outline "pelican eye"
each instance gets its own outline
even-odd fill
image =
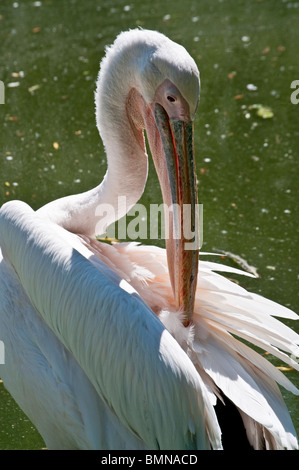
[[[173,96],[169,95],[168,94],[167,99],[169,102],[175,102],[176,100]]]

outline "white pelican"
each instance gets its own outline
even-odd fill
[[[217,413],[228,409],[230,424],[228,435],[236,447],[243,426],[246,439],[254,449],[294,449],[298,447],[296,433],[277,384],[297,394],[297,389],[279,370],[238,338],[244,339],[273,354],[296,369],[299,336],[272,316],[295,319],[295,313],[257,295],[252,294],[214,271],[230,272],[234,269],[210,262],[198,261],[198,250],[184,250],[184,238],[175,237],[181,221],[169,220],[170,239],[166,241],[166,249],[123,243],[111,245],[97,241],[95,235],[104,233],[107,226],[136,203],[142,194],[147,176],[147,157],[143,132],[146,132],[165,203],[196,204],[196,190],[192,140],[192,123],[199,99],[199,74],[195,63],[184,48],[155,31],[133,30],[119,35],[101,63],[95,99],[97,124],[107,152],[108,170],[102,183],[90,191],[53,201],[35,212],[26,203],[14,201],[3,204],[0,213],[0,339],[5,344],[5,364],[1,365],[0,374],[7,389],[38,429],[49,449],[215,449],[226,448],[226,431]],[[113,205],[116,210],[101,218],[96,215],[103,204]],[[126,196],[127,206],[118,208],[118,196]],[[234,428],[232,411],[237,409],[240,422]]]

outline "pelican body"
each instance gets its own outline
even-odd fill
[[[214,271],[245,273],[219,264],[200,260],[198,247],[186,251],[185,219],[170,211],[165,220],[169,235],[165,249],[129,243],[100,243],[95,236],[105,233],[108,226],[127,213],[142,196],[147,177],[148,165],[144,134],[146,133],[165,205],[191,206],[191,224],[196,225],[195,207],[197,202],[195,162],[193,148],[193,122],[199,99],[200,83],[197,66],[185,49],[158,32],[132,29],[119,35],[102,60],[95,95],[97,125],[105,147],[108,165],[105,177],[97,187],[81,194],[67,196],[49,203],[35,211],[22,201],[10,201],[0,209],[0,337],[5,346],[5,364],[0,365],[0,375],[7,389],[38,429],[50,449],[222,449],[227,441],[217,414],[219,404],[227,410],[232,406],[240,418],[238,426],[229,428],[230,440],[236,445],[240,427],[252,449],[298,449],[296,433],[277,384],[297,394],[298,390],[277,368],[239,339],[244,339],[275,355],[297,370],[299,336],[273,316],[297,319],[295,312],[249,292]],[[109,204],[115,209],[103,217],[100,209]],[[119,198],[124,196],[125,203],[119,206]]]

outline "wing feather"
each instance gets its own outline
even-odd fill
[[[14,268],[23,287],[34,307],[59,340],[78,362],[99,395],[126,428],[145,442],[149,448],[174,449],[221,447],[220,431],[213,407],[208,400],[204,385],[190,359],[167,330],[135,291],[130,294],[121,287],[122,279],[106,265],[100,263],[96,266],[87,259],[91,254],[78,237],[51,223],[45,226],[45,222],[24,203],[14,202],[5,205],[1,210],[1,244],[5,256]]]

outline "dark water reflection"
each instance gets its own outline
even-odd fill
[[[201,72],[202,94],[195,125],[196,133],[195,142],[199,180],[199,197],[204,206],[204,251],[222,250],[239,255],[258,270],[260,280],[246,279],[244,286],[299,311],[298,228],[298,159],[299,137],[298,121],[299,107],[291,103],[291,81],[299,79],[298,56],[298,2],[273,0],[255,1],[157,1],[145,2],[74,0],[11,1],[2,0],[0,6],[0,79],[5,83],[5,105],[0,105],[0,205],[8,200],[18,198],[26,201],[34,208],[63,195],[83,191],[96,185],[105,173],[106,164],[103,146],[99,139],[94,120],[94,91],[99,61],[106,45],[112,42],[119,31],[138,26],[159,30],[185,46],[195,59]],[[29,421],[16,406],[1,385],[0,410],[0,448],[40,448],[44,444]],[[151,163],[148,184],[141,203],[157,202],[158,182]],[[297,430],[299,429],[299,407],[297,398],[283,391]],[[266,119],[257,115],[257,104],[271,109],[273,114]],[[298,374],[285,372],[299,386]]]

